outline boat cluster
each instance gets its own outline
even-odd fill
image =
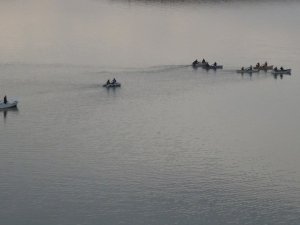
[[[260,64],[259,61],[254,68],[251,64],[249,67],[245,68],[246,67],[241,67],[241,69],[235,71],[238,73],[256,73],[262,70],[266,72],[269,70],[271,70],[272,74],[276,74],[274,75],[281,74],[291,74],[291,69],[285,69],[281,66],[278,70],[278,68],[273,66],[274,65],[268,65],[268,63],[266,61],[264,64]],[[210,64],[204,59],[201,62],[196,59],[192,64],[192,67],[196,69],[200,67],[201,67],[208,70],[211,69],[217,70],[215,69],[223,69],[223,66],[216,63]]]
[[[281,66],[278,70],[278,68],[273,66],[274,65],[268,65],[268,63],[266,62],[263,64],[262,65],[258,62],[255,67],[251,67],[253,66],[251,64],[250,67],[247,68],[243,67],[239,70],[236,71],[239,73],[256,73],[262,70],[266,72],[269,70],[271,70],[272,74],[291,74],[291,69],[285,69]]]
[[[113,79],[110,83],[110,80],[106,80],[108,81],[104,84],[103,83],[103,87],[109,88],[116,87],[121,87],[121,83],[117,82],[115,78],[113,78]]]

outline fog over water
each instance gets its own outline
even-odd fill
[[[21,1],[0,1],[0,95],[19,99],[18,108],[0,112],[0,223],[5,225],[76,224],[163,224],[203,224],[207,225],[222,224],[281,224],[300,225],[300,138],[300,107],[299,102],[300,90],[299,67],[300,51],[300,3],[293,1],[133,1],[68,0]],[[292,69],[292,75],[273,76],[270,71],[243,75],[236,73],[236,69],[266,62],[273,65]],[[211,64],[216,61],[224,66],[224,70],[193,69],[190,65],[196,59],[206,58]],[[122,84],[121,88],[107,89],[102,87],[106,80],[115,78]]]

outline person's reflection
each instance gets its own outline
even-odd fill
[[[280,78],[283,79],[283,74],[280,74]]]
[[[6,121],[7,117],[8,112],[9,113],[13,113],[14,114],[18,113],[18,108],[17,107],[13,108],[0,110],[2,111],[4,120]]]
[[[273,74],[274,79],[277,79],[277,74]]]
[[[7,114],[7,110],[4,110],[3,112],[3,116],[6,121]]]

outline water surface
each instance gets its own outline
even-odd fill
[[[31,1],[25,3],[20,1],[4,1],[0,3],[0,25],[2,32],[0,36],[0,94],[18,98],[20,102],[18,109],[0,112],[0,221],[4,224],[216,224],[286,224],[295,225],[300,223],[300,194],[299,137],[300,129],[298,97],[300,93],[299,64],[300,48],[298,48],[300,4],[294,1],[261,1],[198,2],[118,1]],[[242,76],[234,71],[239,67],[253,65],[259,61],[292,68],[292,75],[274,77],[270,72]],[[225,68],[219,71],[194,70],[188,65],[196,58],[220,62]],[[100,86],[107,80],[114,77],[123,84],[121,88],[108,90]]]

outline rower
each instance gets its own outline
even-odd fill
[[[112,80],[112,84],[115,84],[116,83],[116,79],[115,78]]]
[[[275,66],[274,71],[278,71],[278,68],[276,67]]]
[[[256,65],[256,66],[259,70],[260,65],[259,61]]]
[[[216,67],[217,65],[217,63],[215,61],[213,65]]]
[[[252,70],[252,65],[250,65],[249,70]]]
[[[194,66],[199,63],[197,59],[192,63]]]
[[[242,67],[241,70],[244,71],[244,67]]]
[[[106,85],[110,85],[110,80],[108,79],[106,83]]]
[[[267,67],[268,63],[267,64],[267,60],[264,64],[265,67]]]
[[[282,71],[285,69],[281,66],[280,69]]]
[[[203,57],[202,63],[206,63],[205,59]]]
[[[5,103],[3,104],[7,104],[7,96],[5,94],[4,98],[3,102]]]

